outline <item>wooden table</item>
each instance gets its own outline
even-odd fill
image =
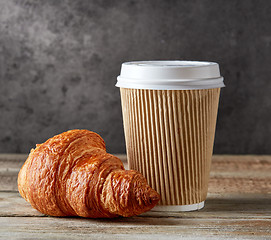
[[[182,238],[191,239],[271,239],[271,156],[241,156],[217,155],[213,157],[211,177],[209,184],[209,192],[205,208],[199,211],[189,212],[171,212],[165,213],[150,211],[139,216],[128,218],[106,219],[62,218],[45,216],[34,209],[20,196],[17,190],[17,174],[27,155],[0,154],[0,239],[103,239],[107,238],[114,239],[165,239],[169,240]],[[120,155],[121,159],[125,162],[125,156]]]

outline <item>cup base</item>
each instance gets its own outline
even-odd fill
[[[205,201],[202,201],[202,202],[194,204],[186,205],[161,205],[155,206],[152,210],[152,211],[159,212],[179,212],[194,211],[202,209],[204,206]]]

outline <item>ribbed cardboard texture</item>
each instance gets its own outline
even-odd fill
[[[198,203],[204,201],[207,195],[210,167],[213,148],[215,130],[220,89],[186,90],[153,90],[131,89],[120,88],[121,96],[124,126],[128,163],[130,169],[134,169],[142,173],[146,178],[149,184],[160,193],[161,197],[160,205],[185,205]]]

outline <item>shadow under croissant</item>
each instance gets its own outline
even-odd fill
[[[130,217],[104,218],[99,218],[95,219],[93,218],[71,217],[58,217],[56,218],[69,219],[73,219],[76,221],[88,221],[105,224],[116,224],[120,223],[130,225],[128,224],[132,224],[136,226],[145,225],[153,226],[186,225],[192,225],[196,223],[196,221],[204,221],[208,218],[213,219],[213,215],[214,217],[224,219],[222,218],[229,219],[229,212],[235,217],[244,218],[254,211],[261,212],[264,214],[271,211],[271,207],[270,194],[265,196],[259,196],[257,199],[253,196],[248,196],[244,198],[238,198],[230,197],[232,198],[219,197],[211,198],[207,199],[205,208],[197,211],[189,212],[160,212],[151,210],[137,216]]]

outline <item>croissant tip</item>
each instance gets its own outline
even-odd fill
[[[150,200],[153,202],[159,201],[160,199],[159,195],[157,194],[155,195],[150,196]]]
[[[160,200],[160,196],[154,189],[149,196],[149,200],[151,204],[155,204]]]

